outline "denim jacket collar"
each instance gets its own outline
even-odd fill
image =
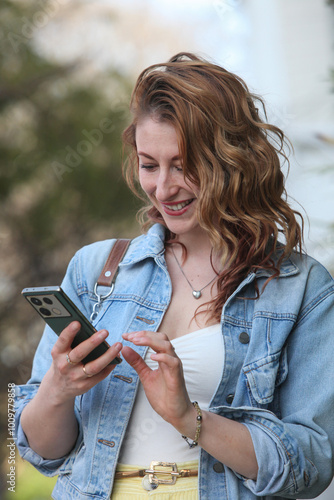
[[[121,265],[131,265],[150,257],[155,258],[163,254],[165,250],[164,244],[165,236],[165,227],[160,224],[154,224],[149,230],[147,236],[140,237],[133,241]],[[280,269],[280,277],[291,276],[299,273],[299,269],[295,263],[294,264],[289,257],[282,262]],[[261,269],[255,272],[251,272],[248,276],[252,275],[258,278],[266,277],[269,278],[272,274],[270,270]],[[275,257],[276,262],[283,250],[279,247],[278,251]]]
[[[156,224],[150,228],[147,235],[144,235],[132,241],[130,246],[121,264],[122,265],[131,265],[139,262],[151,257],[155,258],[164,253],[165,228],[160,224]]]

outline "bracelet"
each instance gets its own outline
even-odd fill
[[[196,430],[194,440],[191,442],[186,435],[182,435],[182,437],[187,443],[190,448],[196,447],[198,444],[198,442],[201,430],[202,418],[202,412],[199,406],[197,401],[192,402],[192,403],[195,408],[197,412],[196,423]]]

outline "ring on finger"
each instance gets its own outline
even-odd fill
[[[70,358],[70,354],[71,350],[70,352],[66,354],[66,359],[68,364],[74,365],[78,363],[72,361]]]
[[[88,374],[86,371],[85,365],[82,366],[83,371],[88,378],[92,377],[94,375],[92,374]]]

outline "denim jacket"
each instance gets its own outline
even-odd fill
[[[281,267],[280,277],[270,281],[259,298],[255,299],[255,277],[260,291],[269,274],[263,271],[249,274],[225,303],[221,317],[221,330],[225,346],[225,363],[209,408],[211,412],[241,422],[250,430],[260,471],[255,482],[240,476],[201,449],[200,453],[198,486],[200,500],[241,500],[283,498],[312,498],[320,494],[330,482],[333,474],[334,423],[334,282],[327,271],[312,258],[293,254]],[[16,439],[21,456],[33,464],[39,471],[48,476],[59,475],[53,494],[54,499],[108,499],[111,493],[117,460],[135,399],[138,382],[137,373],[124,361],[114,369],[108,377],[82,396],[76,398],[75,411],[79,426],[79,433],[75,447],[68,456],[53,460],[45,460],[31,449],[20,426],[20,416],[23,408],[34,396],[51,362],[50,349],[58,337],[47,326],[35,355],[31,377],[27,384],[17,387],[16,408]],[[120,340],[123,332],[158,329],[171,297],[171,283],[164,257],[164,228],[157,224],[146,234],[133,240],[120,266],[113,293],[104,302],[94,326],[98,329],[106,328],[109,332],[109,344]],[[107,240],[84,247],[72,259],[62,285],[65,291],[88,318],[95,302],[94,285],[115,240]],[[144,357],[147,347],[134,347]]]

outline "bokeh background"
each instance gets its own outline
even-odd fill
[[[22,287],[60,284],[68,262],[77,249],[98,239],[135,236],[140,232],[134,217],[138,204],[124,184],[121,173],[122,149],[120,136],[129,119],[128,102],[134,82],[140,71],[150,64],[165,61],[179,51],[191,51],[215,61],[243,77],[254,92],[263,96],[267,104],[269,120],[283,129],[293,142],[295,149],[287,181],[290,203],[306,216],[305,244],[308,252],[334,271],[334,59],[334,0],[121,0],[49,0],[32,2],[28,0],[1,0],[0,7],[0,304],[1,326],[0,346],[1,436],[0,460],[1,466],[0,499],[41,500],[50,498],[53,480],[43,478],[16,456],[16,493],[8,492],[7,383],[23,384],[29,377],[32,358],[43,329],[42,322],[19,295]],[[334,500],[334,487],[330,487],[319,499]]]

